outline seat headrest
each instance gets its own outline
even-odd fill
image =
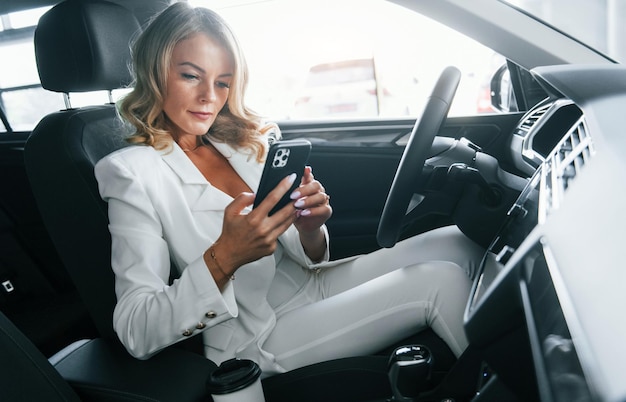
[[[130,60],[130,39],[141,29],[138,21],[129,10],[117,4],[104,1],[67,0],[55,6],[42,16],[35,31],[34,39],[36,60],[41,84],[47,90],[66,93],[118,89],[130,83],[131,77],[128,67]]]

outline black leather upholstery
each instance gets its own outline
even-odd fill
[[[127,63],[130,59],[129,39],[140,30],[139,24],[131,12],[123,7],[113,3],[101,1],[68,0],[57,5],[47,12],[40,20],[35,32],[35,53],[41,83],[44,88],[52,91],[69,93],[122,88],[130,82],[131,78]]]
[[[175,349],[168,349],[147,361],[140,361],[129,356],[119,343],[101,338],[76,342],[47,360],[31,341],[0,312],[0,389],[0,401],[8,402],[19,401],[101,401],[114,402],[147,401],[193,402],[210,400],[205,388],[205,380],[216,366],[212,362],[197,354]]]
[[[26,169],[45,225],[100,334],[105,337],[116,339],[112,326],[112,314],[115,302],[113,273],[110,267],[110,238],[106,206],[99,195],[92,167],[101,157],[126,144],[124,137],[128,134],[116,114],[114,104],[101,105],[60,111],[47,116],[37,125],[27,142],[25,150]],[[55,6],[41,18],[35,33],[35,48],[42,85],[49,90],[65,92],[117,89],[131,78],[127,66],[130,59],[129,40],[140,29],[139,24],[129,11],[118,5],[109,2],[68,0]]]
[[[38,124],[26,144],[25,159],[27,173],[45,225],[59,254],[92,318],[100,335],[105,337],[116,338],[112,325],[112,315],[115,304],[114,277],[110,264],[110,234],[108,230],[108,218],[106,205],[99,196],[93,169],[94,164],[101,156],[124,145],[123,135],[113,105],[104,105],[58,112],[47,116]]]
[[[205,385],[207,379],[216,366],[213,362],[198,354],[178,349],[167,349],[147,360],[138,360],[130,356],[119,343],[107,339],[100,338],[70,346],[71,350],[66,356],[55,359],[54,366],[66,381],[70,383],[77,394],[85,401],[168,401],[175,402],[210,401]]]
[[[52,366],[40,351],[0,312],[0,363],[0,401],[80,401],[79,397]]]

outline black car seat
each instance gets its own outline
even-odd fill
[[[118,117],[111,96],[108,104],[75,108],[70,106],[70,93],[80,92],[121,89],[130,83],[130,41],[141,29],[139,22],[129,10],[115,3],[102,0],[68,0],[58,4],[42,16],[35,31],[35,53],[41,84],[45,89],[65,95],[67,109],[45,116],[34,129],[25,146],[25,161],[26,171],[44,223],[58,253],[93,321],[100,336],[114,340],[118,339],[112,327],[113,312],[116,300],[114,292],[114,276],[110,263],[111,245],[106,204],[100,197],[93,167],[102,157],[117,149],[128,145],[125,139],[130,133]],[[202,354],[201,340],[198,336],[176,346]]]
[[[80,401],[79,397],[30,340],[19,331],[5,315],[0,312],[0,362],[0,401]]]
[[[25,146],[25,161],[27,173],[45,225],[61,258],[101,336],[116,339],[112,326],[112,315],[115,302],[113,274],[110,265],[110,238],[106,205],[100,198],[93,170],[94,164],[102,157],[116,149],[126,145],[124,128],[116,115],[115,105],[111,104],[74,108],[67,104],[67,109],[45,116],[34,129]],[[124,7],[109,2],[69,0],[57,5],[42,16],[35,32],[35,52],[41,83],[45,89],[68,95],[75,92],[118,89],[129,83],[131,79],[127,64],[130,59],[129,39],[141,29],[137,19]]]
[[[140,361],[127,354],[120,345],[102,338],[78,341],[54,355],[48,361],[41,351],[0,311],[0,397],[0,401],[7,402],[30,401],[81,401],[122,402],[141,401],[184,402],[211,401],[205,387],[206,379],[215,368],[214,364],[200,355],[176,349],[169,349],[147,361]]]

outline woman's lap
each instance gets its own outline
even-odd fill
[[[288,311],[278,317],[276,327],[264,345],[264,349],[274,354],[281,365],[288,370],[325,360],[372,353],[429,326],[446,341],[455,354],[460,354],[466,345],[462,324],[463,313],[471,285],[470,276],[480,261],[483,250],[463,236],[455,227],[436,230],[401,242],[391,249],[383,249],[320,271],[317,278],[318,300]]]

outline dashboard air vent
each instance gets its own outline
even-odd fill
[[[524,118],[518,126],[515,134],[525,137],[532,128],[536,123],[548,110],[553,104],[549,103],[548,104],[533,110]]]
[[[539,207],[539,220],[541,224],[546,216],[552,211],[558,209],[562,201],[563,195],[569,186],[571,182],[578,174],[582,168],[594,154],[593,144],[589,135],[586,123],[582,116],[558,144],[545,161],[542,171],[541,186],[541,199]]]

